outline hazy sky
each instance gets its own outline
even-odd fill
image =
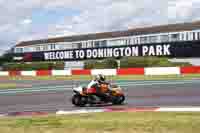
[[[116,30],[124,30],[130,28],[140,27],[152,25],[164,24],[182,22],[189,22],[197,20],[200,20],[200,0],[139,0],[0,0],[0,51],[7,49],[14,45],[18,42],[24,40],[38,39],[50,37],[69,35],[76,34],[82,34],[92,32],[98,32]]]

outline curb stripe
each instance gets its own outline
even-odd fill
[[[178,108],[171,108],[164,107],[156,109],[156,112],[200,112],[200,107],[193,107],[189,108],[185,107],[180,108],[176,107]]]
[[[105,112],[200,112],[200,107],[173,107],[169,108],[171,107],[137,107],[135,108],[113,108],[97,109],[89,110],[85,109],[81,110],[63,111],[57,111],[56,114],[59,115],[64,115],[77,114],[88,113]]]
[[[114,108],[96,109],[84,109],[76,110],[66,111],[60,110],[55,112],[56,115],[64,115],[81,114],[92,113],[109,112],[200,112],[200,107],[136,107],[134,108]],[[0,117],[9,116],[45,116],[50,114],[47,112],[43,112],[37,111],[35,112],[31,111],[29,112],[14,112],[6,114],[0,114]]]

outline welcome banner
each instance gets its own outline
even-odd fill
[[[124,57],[128,57],[133,56],[131,57],[144,56],[156,56],[177,57],[200,57],[200,42],[196,41],[192,41],[194,42],[183,42],[163,43],[148,44],[138,45],[129,45],[123,46],[107,47],[93,48],[77,49],[61,50],[53,51],[35,52],[29,53],[17,54],[13,55],[13,59],[15,60],[22,61],[56,61],[60,60],[69,61],[91,59],[96,59],[109,58],[113,57],[115,58]]]

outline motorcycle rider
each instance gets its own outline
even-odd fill
[[[88,84],[87,88],[92,88],[93,86],[96,90],[96,95],[100,97],[102,99],[106,99],[107,97],[107,95],[101,92],[101,90],[100,85],[104,83],[104,84],[108,84],[110,83],[106,82],[106,77],[104,75],[100,74],[99,74],[95,76],[94,80],[93,80]]]

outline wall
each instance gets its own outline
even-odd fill
[[[28,71],[0,71],[0,76],[60,76],[79,75],[95,75],[99,74],[110,75],[172,75],[191,74],[200,74],[200,66],[194,66],[192,67],[162,67],[136,68],[117,69],[98,69],[86,70],[82,69],[76,70],[78,69],[59,70],[46,70]]]

